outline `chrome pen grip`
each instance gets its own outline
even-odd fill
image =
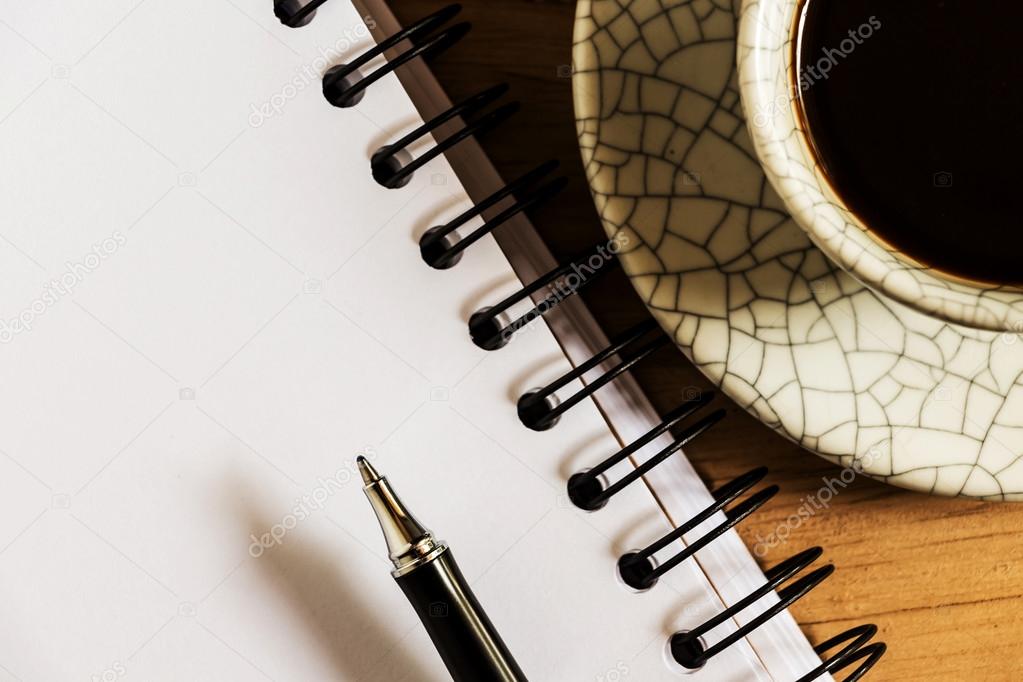
[[[471,590],[456,563],[449,548],[434,559],[395,579],[415,609],[452,677],[455,682],[525,682],[526,678]]]

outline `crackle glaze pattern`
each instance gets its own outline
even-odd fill
[[[868,475],[904,487],[939,494],[1023,501],[1023,336],[961,327],[920,313],[868,289],[829,261],[792,219],[760,167],[741,109],[736,62],[739,0],[581,0],[577,13],[574,86],[579,140],[594,198],[609,236],[624,235],[631,240],[620,258],[636,289],[683,352],[722,390],[771,427],[821,456],[846,466],[856,462]]]
[[[955,323],[991,330],[1023,330],[1023,292],[1014,287],[998,287],[972,283],[939,274],[883,242],[875,239],[832,191],[807,142],[796,108],[790,76],[794,54],[791,29],[804,0],[745,0],[738,38],[738,72],[744,101],[750,113],[752,141],[771,182],[796,220],[808,230],[814,242],[831,258],[866,283],[898,301]]]

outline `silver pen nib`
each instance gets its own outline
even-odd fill
[[[363,456],[359,456],[357,459],[357,465],[365,485],[369,485],[381,479],[382,478],[369,461]]]
[[[356,461],[364,483],[364,491],[372,506],[384,535],[390,558],[395,567],[391,574],[397,576],[404,575],[415,568],[434,559],[447,549],[445,544],[435,539],[430,531],[420,524],[397,496],[385,477],[381,476],[365,457],[359,456]]]

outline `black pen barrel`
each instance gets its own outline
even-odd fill
[[[477,600],[448,549],[434,559],[395,579],[414,607],[455,682],[526,682],[526,678]]]

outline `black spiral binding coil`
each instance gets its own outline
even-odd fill
[[[756,493],[726,512],[724,521],[663,563],[654,562],[655,554],[681,539],[737,499],[763,479],[768,473],[767,467],[759,467],[735,479],[712,493],[714,502],[698,514],[646,548],[623,555],[618,562],[618,573],[626,584],[640,591],[649,589],[654,586],[661,576],[690,557],[756,511],[779,492],[778,486],[772,485]]]
[[[397,189],[407,185],[415,171],[464,140],[491,130],[518,111],[520,104],[516,101],[504,104],[484,114],[479,114],[508,91],[508,84],[498,84],[462,101],[395,142],[381,148],[371,157],[371,168],[374,179],[381,185],[390,189]],[[462,128],[413,160],[408,152],[409,146],[433,132],[450,120],[470,117]]]
[[[425,232],[420,241],[420,250],[424,261],[432,267],[439,269],[447,269],[458,263],[464,250],[517,214],[548,201],[558,194],[567,184],[567,178],[560,177],[533,189],[539,181],[559,166],[558,161],[548,161],[509,184],[474,206],[445,225],[431,228]],[[456,230],[511,195],[518,197],[515,203],[468,235],[456,241],[451,240]]]
[[[495,305],[482,308],[471,316],[469,322],[469,331],[472,341],[479,347],[486,350],[496,350],[507,345],[517,333],[556,308],[565,300],[577,294],[618,263],[615,259],[608,257],[605,245],[599,244],[565,264],[556,268]],[[511,309],[518,304],[533,302],[533,296],[545,291],[549,292],[542,300],[526,312],[509,321]]]
[[[285,25],[293,28],[297,28],[306,25],[312,21],[318,8],[328,0],[274,0],[274,12],[278,19]]]
[[[823,566],[796,580],[789,582],[821,556],[824,551],[819,547],[814,547],[798,554],[765,571],[766,583],[736,603],[692,630],[674,633],[669,641],[670,651],[676,662],[688,669],[699,669],[711,658],[746,636],[786,609],[822,582],[834,572],[834,565]],[[705,646],[702,637],[721,624],[732,619],[768,594],[777,591],[778,601],[767,609],[710,647]]]
[[[418,57],[429,58],[447,49],[464,37],[472,26],[467,22],[459,23],[436,33],[432,32],[455,16],[462,8],[458,5],[449,5],[376,45],[350,63],[334,66],[323,75],[323,92],[326,99],[335,106],[345,108],[353,106],[359,103],[368,87],[402,65]],[[360,69],[371,61],[406,40],[413,42],[411,47],[370,74],[364,76]]]
[[[518,399],[517,409],[520,420],[528,428],[538,431],[548,430],[556,425],[564,413],[667,344],[670,340],[661,331],[659,325],[651,319],[633,327],[603,350],[579,366],[545,387],[529,391]],[[557,391],[574,382],[614,356],[623,354],[629,350],[629,357],[565,400],[558,398]],[[645,338],[649,337],[652,332],[655,336],[637,349],[633,349]]]
[[[653,469],[724,418],[726,414],[723,409],[719,409],[682,430],[669,444],[652,457],[637,466],[621,479],[613,483],[606,482],[604,478],[609,469],[635,455],[644,447],[709,404],[715,397],[714,392],[707,392],[685,402],[667,415],[661,423],[636,440],[595,467],[575,474],[569,478],[567,489],[569,499],[579,508],[588,511],[595,511],[606,505],[612,497]]]
[[[850,641],[845,647],[824,661],[820,666],[801,678],[796,682],[811,682],[825,673],[829,674],[843,670],[860,660],[865,659],[843,682],[854,682],[864,676],[884,654],[887,648],[884,642],[867,643],[877,634],[877,626],[868,624],[850,629],[816,646],[813,650],[822,658],[829,651],[843,642]]]
[[[711,658],[747,636],[811,591],[834,572],[834,565],[825,565],[802,575],[824,552],[817,546],[799,553],[765,571],[766,583],[692,630],[676,632],[666,644],[677,665],[690,670],[702,668]],[[712,504],[645,548],[622,555],[616,567],[624,584],[637,591],[651,590],[662,577],[761,508],[780,491],[772,484],[738,501],[768,475],[766,466],[743,474],[712,492]],[[700,392],[669,412],[658,425],[593,468],[571,475],[567,484],[568,497],[576,507],[594,513],[614,497],[725,418],[726,412],[720,408],[690,424],[686,423],[715,400],[714,392]],[[626,331],[603,350],[547,386],[526,392],[518,401],[518,417],[527,428],[540,431],[553,428],[566,412],[670,342],[654,320],[649,320]],[[467,99],[372,155],[372,175],[380,184],[393,190],[407,185],[414,172],[461,141],[495,127],[519,109],[517,101],[480,113],[507,93],[508,86],[502,83]],[[607,245],[599,244],[491,307],[482,308],[469,318],[470,339],[481,348],[494,351],[508,344],[517,332],[545,315],[618,263]],[[546,202],[558,194],[568,181],[559,178],[540,184],[559,164],[550,160],[513,181],[445,225],[428,229],[419,242],[422,258],[431,268],[446,269],[457,265],[467,248],[515,215]],[[461,23],[443,31],[434,31],[460,11],[459,5],[450,5],[390,38],[351,63],[334,68],[325,75],[324,92],[332,105],[355,106],[367,88],[384,74],[417,57],[428,57],[458,41],[470,27]],[[875,625],[860,625],[823,642],[814,649],[823,662],[796,682],[808,682],[859,664],[843,682],[859,681],[887,651],[884,642],[871,642],[878,630]],[[731,621],[772,592],[778,601],[709,647],[703,638],[723,623]],[[461,118],[463,127],[414,160],[406,149],[447,122]],[[414,46],[371,75],[362,77],[359,68],[403,40],[411,40]],[[456,239],[459,229],[509,197],[515,202],[468,234]],[[617,357],[618,363],[562,401],[557,393]],[[274,6],[283,22],[281,6],[292,7],[290,18],[307,21],[323,0],[311,0],[300,12],[293,9],[301,0],[283,0]],[[642,449],[666,433],[672,442],[639,464],[634,461]],[[631,457],[636,465],[615,483],[605,479],[609,470]],[[724,519],[696,539],[683,538],[720,513]],[[654,556],[678,542],[682,548],[667,560],[659,561]],[[531,304],[530,309],[513,317],[512,308]]]

